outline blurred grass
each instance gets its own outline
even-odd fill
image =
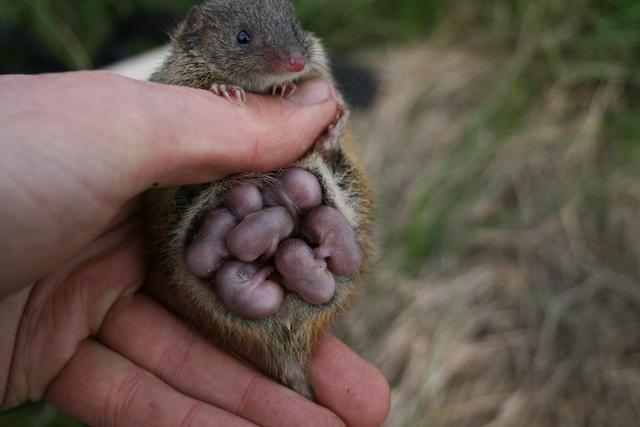
[[[482,56],[508,59],[495,62],[500,81],[476,82],[481,101],[468,120],[461,138],[465,143],[454,148],[434,180],[424,179],[418,189],[413,187],[407,222],[384,230],[384,250],[395,254],[407,275],[417,274],[430,261],[457,257],[469,250],[474,235],[466,223],[471,200],[480,192],[492,197],[511,177],[509,164],[500,166],[486,188],[478,178],[501,149],[530,122],[549,93],[560,88],[571,95],[572,106],[566,114],[578,116],[588,113],[601,90],[614,86],[616,91],[615,101],[608,105],[596,135],[578,133],[559,144],[564,148],[589,146],[591,137],[608,142],[598,153],[603,163],[597,175],[584,176],[581,200],[590,215],[604,215],[613,177],[621,170],[638,177],[640,161],[640,3],[635,0],[573,0],[562,2],[555,0],[407,0],[400,2],[389,0],[296,0],[296,6],[305,26],[321,35],[333,50],[346,51],[418,40],[428,37],[441,49],[463,47]],[[90,68],[149,48],[162,41],[165,32],[193,2],[185,0],[27,0],[0,4],[0,66],[2,70],[37,70]],[[535,206],[536,215],[513,208],[487,220],[507,228],[561,209],[567,202],[564,194],[554,194],[554,188],[549,188]],[[39,418],[32,413],[51,414],[47,408],[28,406],[0,416],[0,425],[71,426],[62,418]],[[168,28],[155,28],[153,37],[138,30],[132,40],[126,27],[138,22],[135,17],[150,15],[162,17]],[[413,105],[409,115],[419,118],[437,95],[427,90]],[[393,224],[394,213],[385,208],[386,194],[381,194],[382,223]],[[616,259],[635,271],[640,271],[636,258]],[[28,63],[35,54],[48,60],[47,65]],[[556,144],[548,146],[548,150],[559,150]],[[8,43],[17,39],[21,44]]]
[[[630,59],[638,61],[639,38],[637,24],[640,17],[640,3],[630,0],[573,0],[568,2],[512,0],[451,1],[437,0],[407,0],[399,3],[391,0],[353,0],[347,3],[337,0],[295,0],[298,12],[306,27],[318,32],[335,49],[353,49],[382,42],[407,40],[430,33],[445,23],[449,32],[460,38],[473,38],[480,33],[482,41],[492,41],[499,48],[525,47],[537,49],[542,55],[546,71],[571,77],[577,75],[588,81],[602,77],[603,73],[623,78],[628,71],[623,65]],[[69,69],[86,68],[100,62],[100,50],[111,41],[124,22],[137,14],[164,14],[177,20],[194,1],[188,0],[98,0],[89,2],[81,0],[26,0],[18,2],[3,2],[0,6],[0,22],[5,30],[17,31],[51,53],[54,58]],[[164,28],[155,30],[161,32],[169,29]],[[11,47],[3,45],[3,51]]]
[[[16,64],[28,64],[34,54],[40,55],[53,64],[52,68],[58,70],[84,69],[99,66],[124,56],[138,53],[162,42],[166,38],[164,33],[170,29],[194,2],[190,0],[101,0],[97,1],[73,0],[26,0],[18,2],[1,2],[0,12],[0,36],[5,33],[4,42],[0,39],[3,54],[0,58],[0,70],[21,70]],[[441,0],[406,1],[398,4],[388,0],[355,0],[348,2],[333,0],[296,0],[296,6],[306,27],[324,36],[331,48],[346,50],[388,40],[406,40],[418,34],[423,34],[433,28],[446,3]],[[143,28],[149,23],[148,16],[154,17],[165,28]],[[27,65],[21,68],[31,71],[35,69]],[[122,40],[123,31],[129,37]],[[137,42],[131,40],[132,35],[136,36]]]
[[[50,405],[45,403],[29,403],[4,413],[0,413],[0,426],[7,427],[80,427],[85,425],[58,411]]]
[[[162,15],[164,21],[170,21],[172,16],[178,17],[191,2],[186,1],[116,0],[85,1],[80,0],[28,0],[17,2],[3,2],[0,6],[0,28],[4,29],[2,47],[3,54],[0,58],[0,66],[5,70],[17,70],[38,71],[38,67],[42,67],[46,71],[52,70],[59,71],[92,68],[123,57],[143,51],[159,44],[163,33],[169,28],[145,28],[144,22],[134,20],[136,16],[143,14]],[[130,37],[124,41],[120,37],[124,31]],[[34,57],[41,59],[34,64]],[[137,30],[130,26],[141,26]],[[131,40],[132,36],[142,40]]]
[[[613,169],[625,166],[636,167],[640,145],[639,95],[640,85],[640,33],[636,24],[640,21],[640,3],[631,1],[577,0],[569,2],[539,1],[499,1],[455,2],[441,26],[446,43],[460,43],[499,55],[511,52],[509,60],[499,72],[503,80],[487,98],[477,113],[474,125],[466,129],[465,142],[450,158],[447,167],[451,172],[440,177],[442,181],[425,183],[412,207],[412,212],[404,230],[398,235],[393,232],[388,237],[389,244],[404,247],[403,265],[411,272],[419,271],[429,257],[456,255],[464,245],[466,229],[458,221],[467,207],[465,202],[481,189],[476,186],[477,175],[500,147],[521,130],[520,125],[551,89],[561,86],[574,94],[575,112],[585,111],[599,88],[610,83],[620,87],[621,95],[616,99],[617,105],[609,109],[601,133],[611,141],[604,156],[611,158]],[[558,209],[564,201],[556,201],[545,208],[550,212]],[[583,141],[575,140],[566,144],[579,144]]]

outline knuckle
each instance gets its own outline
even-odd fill
[[[180,338],[165,347],[158,358],[154,371],[158,377],[164,380],[170,381],[178,376],[187,362],[188,362],[188,357],[194,344],[194,339],[190,333],[184,333]]]
[[[99,425],[116,427],[126,425],[127,419],[127,414],[131,414],[139,395],[143,394],[144,385],[147,379],[147,374],[143,371],[134,371],[113,385],[108,391],[106,395],[102,421]]]
[[[260,379],[260,375],[256,373],[257,374],[252,374],[242,392],[240,395],[240,399],[237,407],[234,413],[239,416],[245,412],[247,407],[251,401],[255,390]]]
[[[182,418],[178,425],[180,427],[191,427],[197,425],[197,421],[201,410],[201,406],[198,402],[194,402],[190,407]]]

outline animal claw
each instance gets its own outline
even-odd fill
[[[274,85],[272,89],[272,95],[277,97],[278,93],[282,99],[290,96],[297,91],[297,85],[293,83],[290,82],[279,85]]]
[[[209,90],[217,96],[222,96],[230,102],[235,103],[242,104],[247,102],[246,93],[242,87],[233,85],[229,85],[222,83],[214,83]]]
[[[330,125],[322,136],[316,141],[315,148],[315,152],[330,154],[335,152],[339,146],[339,139],[346,125],[349,116],[349,112],[343,104],[339,104],[338,107],[335,121]]]

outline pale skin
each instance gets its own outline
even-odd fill
[[[205,91],[140,82],[105,73],[87,72],[29,77],[0,76],[0,251],[3,267],[0,271],[0,411],[28,401],[48,400],[60,409],[93,426],[138,426],[253,425],[376,426],[382,423],[389,409],[389,388],[379,371],[329,334],[321,338],[310,363],[311,382],[320,403],[313,403],[277,384],[206,341],[142,289],[160,278],[146,260],[140,194],[152,187],[209,182],[242,171],[267,171],[284,167],[303,155],[335,117],[337,107],[328,85],[314,81],[300,88],[291,100],[247,94],[247,106],[236,105]]]

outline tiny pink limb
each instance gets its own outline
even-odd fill
[[[237,225],[237,221],[230,211],[223,209],[215,212],[207,216],[203,222],[194,240],[187,249],[185,260],[189,271],[197,277],[204,278],[208,278],[221,263],[230,256],[226,244],[226,239],[230,231]]]
[[[261,257],[270,258],[275,252],[280,242],[290,235],[293,231],[295,225],[293,219],[284,207],[272,207],[249,215],[234,229],[230,232],[227,241],[227,246],[231,254],[238,259],[245,262],[253,262],[257,260]]]
[[[244,220],[250,214],[260,211],[263,207],[263,199],[259,189],[253,184],[246,182],[242,182],[233,186],[225,197],[224,202],[226,206],[236,217],[240,221]]]
[[[285,207],[294,218],[304,215],[312,209],[321,205],[323,200],[323,193],[321,185],[315,175],[303,169],[297,168],[292,168],[285,171],[279,178],[277,183],[270,185],[263,189],[263,194],[266,205],[273,206],[279,205]]]
[[[335,279],[327,269],[327,264],[324,260],[315,258],[312,250],[304,241],[296,239],[288,239],[281,244],[275,256],[276,267],[284,279],[284,284],[288,289],[297,294],[303,299],[311,304],[324,304],[328,302],[334,297],[336,289]]]
[[[362,256],[355,233],[342,214],[334,208],[325,205],[312,210],[307,216],[303,225],[312,242],[319,245],[315,251],[317,256],[326,259],[330,271],[339,276],[349,276],[356,273],[362,265]]]
[[[244,318],[251,319],[261,319],[277,313],[284,299],[284,291],[281,286],[266,279],[271,272],[271,268],[260,268],[253,264],[242,263],[237,261],[232,261],[227,263],[216,273],[215,280],[216,291],[227,308],[234,313]]]

